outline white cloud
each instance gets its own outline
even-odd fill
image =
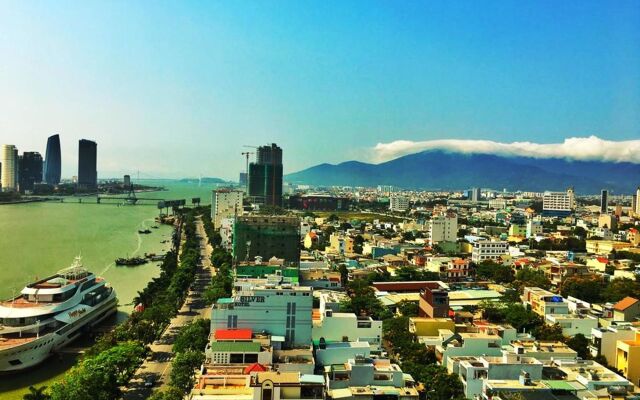
[[[399,140],[388,143],[378,143],[372,150],[372,159],[376,162],[383,162],[409,154],[433,149],[464,153],[491,154],[507,156],[525,156],[537,158],[561,158],[577,160],[594,160],[618,162],[626,161],[640,164],[640,140],[616,141],[605,140],[594,136],[580,137],[567,138],[561,143],[543,144],[528,142],[520,142],[504,143],[486,140],[457,140],[449,139],[441,140],[415,141]]]

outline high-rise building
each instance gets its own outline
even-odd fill
[[[575,194],[573,188],[569,188],[566,192],[545,192],[543,198],[543,215],[548,216],[566,217],[572,214],[576,207]]]
[[[92,141],[84,139],[79,140],[78,176],[78,185],[87,188],[93,188],[97,187],[97,144]]]
[[[389,207],[390,211],[402,212],[406,211],[409,207],[409,201],[408,197],[397,195],[392,195],[390,198],[390,203]]]
[[[130,175],[124,175],[123,180],[123,186],[127,188],[131,185],[131,179]]]
[[[429,235],[429,244],[432,245],[446,241],[451,242],[455,242],[457,238],[458,227],[457,222],[458,219],[456,214],[451,213],[449,214],[444,213],[442,214],[433,216],[428,225]]]
[[[45,182],[51,185],[56,185],[60,183],[61,177],[61,155],[59,134],[56,134],[49,137],[47,141],[43,173]]]
[[[256,256],[268,261],[273,257],[283,259],[288,263],[298,265],[300,258],[300,219],[296,217],[282,216],[252,215],[250,216],[238,216],[235,221],[233,229],[232,255],[235,262],[255,261]]]
[[[638,187],[632,201],[632,208],[633,212],[637,215],[640,214],[640,187]]]
[[[481,199],[481,189],[479,188],[473,188],[468,191],[468,199],[473,202],[479,202]]]
[[[0,179],[2,187],[2,191],[17,191],[18,163],[17,150],[14,145],[2,145],[1,152],[0,152],[2,163],[2,167],[0,175]]]
[[[600,211],[601,214],[605,214],[607,213],[608,199],[608,190],[604,189],[601,192]]]
[[[274,143],[270,145],[257,147],[256,161],[249,164],[248,188],[248,195],[253,203],[282,207],[283,166],[282,161],[282,149]]]
[[[213,223],[214,229],[220,229],[223,219],[230,218],[243,214],[243,192],[238,190],[220,189],[212,190],[211,211],[211,218]]]
[[[24,152],[22,156],[19,157],[19,184],[18,184],[20,192],[31,191],[34,189],[34,184],[42,182],[43,175],[43,160],[41,154],[37,152]]]

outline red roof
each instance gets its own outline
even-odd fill
[[[244,370],[244,374],[247,375],[252,372],[263,372],[267,371],[267,368],[261,364],[257,363],[255,363],[247,366]]]
[[[252,337],[252,329],[219,329],[215,331],[215,336],[214,336],[216,340],[250,340]]]
[[[618,311],[623,311],[630,307],[631,306],[637,303],[640,300],[628,296],[618,302],[614,305],[614,309]]]
[[[635,234],[638,233],[638,230],[634,228],[630,228],[629,231],[630,232]]]
[[[597,257],[597,260],[598,262],[607,264],[609,260],[607,259],[609,258],[601,257]]]

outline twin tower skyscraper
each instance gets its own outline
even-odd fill
[[[78,166],[78,185],[85,187],[92,188],[97,186],[97,144],[92,141],[83,139],[79,141]],[[49,137],[47,143],[43,172],[43,178],[46,183],[53,185],[59,184],[61,179],[61,155],[60,136],[57,134]]]

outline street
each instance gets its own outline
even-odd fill
[[[147,399],[155,388],[159,388],[169,383],[169,377],[171,370],[171,362],[174,356],[172,349],[172,345],[181,327],[197,318],[209,318],[211,309],[207,306],[202,298],[202,293],[210,282],[215,271],[212,267],[210,258],[213,250],[208,241],[202,220],[199,216],[196,220],[197,235],[200,241],[200,256],[201,260],[196,276],[185,301],[178,313],[170,322],[160,339],[149,345],[151,352],[136,372],[123,393],[123,399],[130,400]],[[145,386],[145,382],[154,382],[150,387]]]

